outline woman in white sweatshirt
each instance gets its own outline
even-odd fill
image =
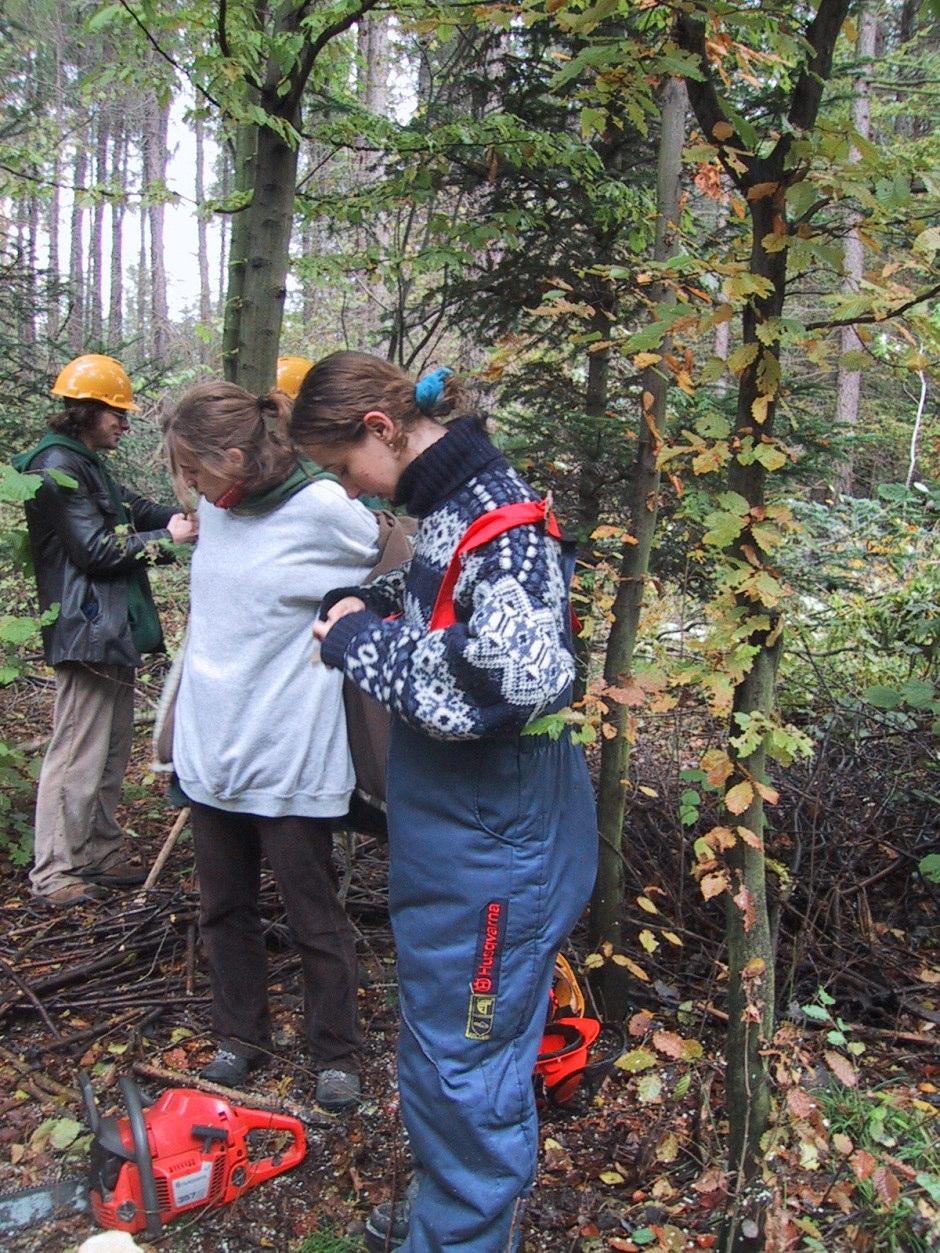
[[[238,1088],[271,1046],[266,959],[258,905],[261,858],[272,869],[301,958],[305,993],[305,1025],[312,1067],[318,1071],[317,1101],[329,1109],[344,1108],[360,1098],[354,934],[338,899],[332,853],[332,820],[346,814],[354,778],[347,742],[340,673],[313,663],[311,627],[326,591],[361,581],[378,560],[376,520],[335,481],[298,462],[286,433],[291,403],[281,391],[260,398],[231,383],[210,381],[188,391],[165,424],[166,447],[177,482],[199,493],[200,540],[192,560],[190,624],[174,719],[173,766],[190,805],[200,892],[200,931],[209,966],[219,1051],[202,1076]]]

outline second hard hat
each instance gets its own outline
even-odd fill
[[[313,361],[300,356],[285,356],[277,359],[277,388],[287,394],[292,400],[296,398],[303,380],[313,365]]]

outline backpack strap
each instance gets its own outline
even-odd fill
[[[507,531],[523,525],[544,525],[547,534],[559,541],[563,538],[551,506],[550,496],[540,501],[526,501],[509,504],[483,514],[468,527],[458,544],[445,573],[436,598],[428,629],[436,630],[455,625],[457,621],[453,598],[453,593],[460,575],[464,555],[487,544]]]

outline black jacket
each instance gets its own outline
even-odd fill
[[[67,660],[138,666],[141,658],[132,637],[128,613],[128,584],[133,577],[153,608],[153,602],[140,554],[149,542],[170,539],[166,526],[175,509],[119,489],[132,525],[129,534],[116,534],[117,513],[100,466],[66,447],[46,447],[29,461],[29,473],[59,469],[79,484],[77,488],[62,485],[46,472],[41,487],[25,508],[41,611],[57,602],[61,606],[54,622],[42,631],[45,659],[51,666]]]

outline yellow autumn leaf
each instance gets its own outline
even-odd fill
[[[772,397],[768,395],[760,395],[752,402],[751,409],[752,416],[758,424],[762,424],[767,420],[768,412],[768,407]]]
[[[658,792],[654,789],[648,786],[643,785],[639,785],[638,789],[642,794],[652,798],[658,798]]]
[[[704,876],[700,884],[703,897],[708,900],[724,891],[728,889],[729,883],[726,875],[722,872],[714,872]]]
[[[675,946],[683,946],[683,942],[677,934],[669,930],[662,930],[661,935],[671,944]]]
[[[639,369],[644,369],[659,362],[662,358],[660,354],[649,352],[639,352],[633,358],[633,364]]]
[[[659,947],[659,943],[652,932],[648,929],[644,929],[639,932],[639,940],[642,946],[647,953],[652,953]]]
[[[636,963],[624,955],[616,953],[612,959],[614,963],[627,969],[638,979],[644,982],[649,982],[649,975]]]
[[[616,1170],[603,1171],[599,1176],[600,1180],[606,1184],[613,1185],[622,1184],[625,1178]]]
[[[648,913],[653,914],[659,913],[655,904],[646,896],[638,896],[636,900],[641,909]]]
[[[728,810],[735,814],[742,814],[752,803],[754,795],[754,789],[749,781],[745,780],[730,789],[724,797],[724,803]]]
[[[763,847],[762,842],[759,836],[749,828],[739,825],[736,829],[739,836],[744,843],[757,850],[759,850]]]

